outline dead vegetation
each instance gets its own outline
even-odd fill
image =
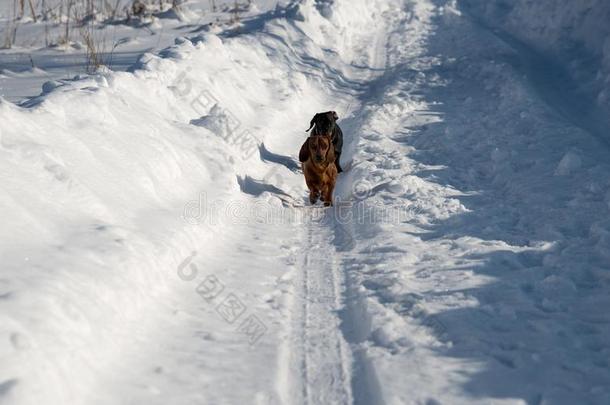
[[[49,46],[70,44],[71,41],[85,41],[85,38],[79,35],[82,31],[82,27],[93,24],[113,24],[130,21],[135,17],[140,18],[153,15],[154,13],[180,7],[184,0],[3,0],[11,3],[5,7],[10,11],[0,23],[3,34],[2,48],[11,48],[16,42],[18,38],[18,30],[21,25],[28,22],[45,23],[45,44]]]
[[[85,51],[86,71],[90,73],[97,71],[101,66],[111,67],[113,53],[118,44],[105,40],[102,28],[112,24],[124,24],[147,28],[156,18],[173,9],[179,16],[183,3],[188,0],[3,0],[11,3],[4,9],[9,11],[0,22],[1,35],[0,40],[0,47],[11,48],[17,43],[19,28],[25,24],[44,24],[44,43],[46,47],[82,49]],[[239,26],[243,14],[251,8],[252,0],[209,0],[209,12],[221,12],[228,16],[224,23]],[[217,17],[215,23],[223,23]]]

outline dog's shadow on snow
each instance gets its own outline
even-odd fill
[[[285,167],[295,173],[300,172],[300,164],[293,158],[289,156],[278,154],[272,152],[266,147],[264,143],[260,144],[259,149],[260,159],[264,162],[272,163],[281,165]]]
[[[295,197],[291,195],[286,191],[270,182],[278,176],[276,169],[280,167],[284,167],[294,173],[300,173],[300,166],[296,160],[292,157],[275,153],[271,151],[262,143],[259,147],[259,153],[261,161],[271,165],[267,175],[262,179],[257,179],[249,175],[237,176],[237,182],[242,192],[251,196],[258,197],[265,193],[269,193],[276,196],[285,203],[290,202],[295,202]]]
[[[253,196],[257,197],[261,195],[266,192],[273,194],[277,196],[291,197],[291,196],[279,188],[273,185],[261,180],[256,179],[248,175],[242,176],[237,175],[237,181],[239,185],[242,192]]]

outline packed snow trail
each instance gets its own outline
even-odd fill
[[[602,404],[610,402],[610,317],[598,309],[610,306],[608,267],[610,228],[607,218],[610,188],[606,145],[557,114],[530,82],[519,50],[461,13],[454,1],[314,1],[304,0],[246,21],[239,31],[182,38],[158,55],[146,54],[131,73],[106,73],[64,83],[19,108],[3,101],[0,105],[0,185],[3,216],[0,290],[0,402],[10,404],[420,404]],[[340,176],[332,209],[302,206],[307,192],[295,158],[313,112],[335,109],[346,137],[343,154],[347,171]]]
[[[303,387],[300,390],[304,404],[331,403],[352,403],[350,382],[350,372],[351,362],[346,342],[341,333],[340,320],[336,312],[342,305],[341,300],[342,296],[339,270],[335,262],[336,257],[327,227],[322,224],[316,227],[312,222],[306,229],[307,236],[304,242],[307,249],[303,255],[295,299],[297,307],[294,320],[292,350],[298,373],[293,377],[296,384]]]

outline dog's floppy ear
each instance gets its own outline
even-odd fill
[[[306,162],[309,158],[310,154],[309,147],[309,137],[304,143],[301,148],[299,154],[299,161],[303,163],[304,162]]]
[[[315,123],[316,117],[317,119],[318,114],[315,114],[313,118],[312,118],[310,122],[310,126],[308,130],[304,131],[306,132],[310,131],[313,127]]]

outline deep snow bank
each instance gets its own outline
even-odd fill
[[[610,112],[610,23],[610,3],[605,0],[570,1],[548,0],[533,1],[525,0],[508,1],[504,0],[460,0],[460,4],[491,27],[504,30],[514,37],[526,43],[542,53],[561,61],[574,80],[579,84],[580,90],[589,97],[604,111]]]

